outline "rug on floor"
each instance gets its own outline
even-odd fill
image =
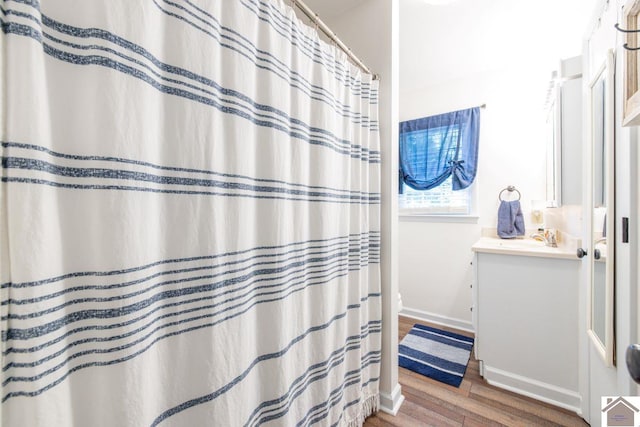
[[[426,326],[415,324],[399,344],[399,365],[410,370],[439,381],[456,387],[460,386],[467,367],[474,339],[461,335]]]

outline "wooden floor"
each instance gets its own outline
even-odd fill
[[[574,413],[513,393],[488,385],[479,374],[478,363],[472,352],[471,359],[460,388],[450,386],[412,372],[403,368],[399,368],[399,380],[405,400],[398,414],[394,417],[381,411],[367,419],[364,426],[369,427],[391,426],[398,427],[429,426],[576,426],[583,427],[589,425]],[[399,340],[403,338],[416,322],[437,327],[408,318],[399,317]],[[473,334],[440,327],[447,330],[469,336]]]

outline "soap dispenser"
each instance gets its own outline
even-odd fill
[[[538,232],[542,232],[544,227],[544,208],[547,202],[539,200],[532,200],[531,205],[531,222],[534,229],[538,230]]]

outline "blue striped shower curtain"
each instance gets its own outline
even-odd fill
[[[151,426],[360,425],[364,417],[377,409],[380,353],[380,158],[377,119],[378,83],[349,64],[342,53],[319,40],[316,31],[298,21],[290,7],[280,0],[3,0],[0,12],[2,182],[0,186],[0,257],[3,426]]]

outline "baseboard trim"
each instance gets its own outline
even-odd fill
[[[483,363],[484,378],[489,384],[538,400],[572,411],[579,415],[582,413],[581,408],[581,397],[579,393],[553,385],[491,367]]]
[[[396,416],[401,406],[404,401],[404,397],[401,392],[401,387],[398,383],[391,394],[380,392],[380,405],[379,409],[384,412],[393,415],[391,416]]]
[[[414,319],[464,331],[474,333],[472,322],[448,317],[412,308],[404,307],[399,314]]]

